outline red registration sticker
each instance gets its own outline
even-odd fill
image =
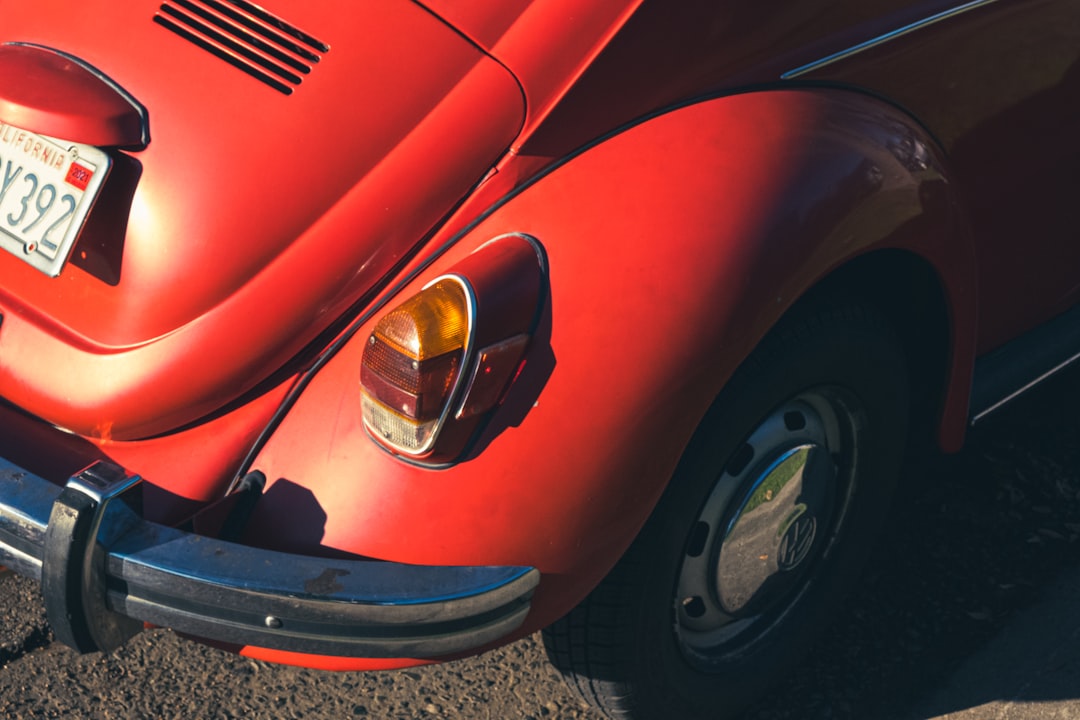
[[[109,171],[111,160],[106,152],[97,147],[50,137],[0,122],[0,251],[10,253],[51,277],[59,276]]]
[[[72,162],[65,179],[66,182],[81,190],[86,190],[94,172],[76,162]]]

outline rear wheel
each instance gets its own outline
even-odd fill
[[[615,718],[724,718],[739,711],[800,658],[856,575],[887,510],[905,447],[907,419],[906,374],[901,347],[884,319],[868,306],[832,304],[794,313],[780,324],[742,366],[702,420],[673,479],[638,538],[609,576],[571,613],[544,632],[548,656],[586,700]]]

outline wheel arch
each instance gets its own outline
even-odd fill
[[[969,363],[953,368],[957,340],[950,306],[941,277],[927,259],[907,250],[882,249],[855,258],[823,278],[792,306],[790,312],[801,306],[822,302],[824,298],[838,296],[873,306],[883,315],[897,333],[906,355],[911,393],[911,430],[918,435],[912,438],[922,446],[936,442],[943,445],[942,435],[949,437],[963,432],[964,423],[945,415],[953,375],[969,375]]]
[[[363,345],[378,315],[360,320],[355,336],[317,372],[253,462],[272,481],[253,522],[257,533],[281,547],[301,544],[402,562],[429,564],[527,564],[544,575],[524,634],[561,616],[599,582],[634,539],[671,478],[698,423],[737,369],[786,312],[824,292],[846,291],[882,307],[928,372],[928,393],[963,436],[974,329],[974,254],[959,216],[947,164],[926,132],[908,116],[878,99],[845,90],[799,88],[712,98],[643,120],[561,162],[484,213],[456,238],[436,237],[444,253],[396,285],[395,305],[495,236],[526,233],[543,244],[549,267],[547,306],[521,374],[467,461],[435,470],[406,465],[377,448],[365,435],[357,406],[341,388],[353,389]],[[316,518],[307,528],[297,528],[295,496],[302,491]],[[921,348],[920,308],[934,318],[934,340]]]

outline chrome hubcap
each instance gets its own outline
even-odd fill
[[[835,469],[827,455],[817,444],[805,444],[787,451],[759,475],[729,524],[721,541],[715,579],[717,597],[722,610],[733,615],[745,614],[788,592],[800,575],[797,571],[813,550],[819,517],[826,520],[830,510],[827,504]]]
[[[706,501],[688,539],[676,591],[676,631],[682,652],[692,663],[705,666],[731,653],[741,651],[767,633],[800,598],[812,581],[815,564],[827,552],[841,522],[850,484],[838,475],[837,454],[843,447],[841,421],[832,404],[821,395],[809,395],[787,402],[764,420],[729,461]]]

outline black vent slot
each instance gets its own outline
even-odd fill
[[[154,21],[284,94],[290,95],[329,50],[328,45],[271,13],[245,0],[168,0],[162,3]]]

